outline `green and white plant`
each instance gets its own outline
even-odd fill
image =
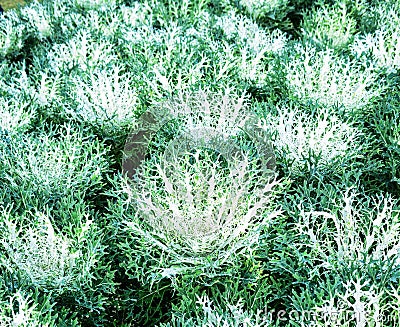
[[[328,109],[322,110],[312,119],[298,108],[294,106],[283,106],[278,109],[278,116],[269,115],[267,119],[260,120],[260,126],[271,134],[273,138],[273,144],[281,161],[287,162],[290,172],[295,175],[302,174],[311,167],[321,170],[346,156],[350,156],[352,151],[357,147],[356,141],[359,134],[356,129],[343,122]]]
[[[74,5],[79,6],[77,7],[82,7],[89,10],[93,10],[106,11],[107,9],[111,9],[115,8],[117,4],[117,0],[74,0]]]
[[[227,39],[231,42],[234,40],[234,45],[226,49],[224,59],[225,65],[225,69],[229,69],[232,66],[237,68],[238,75],[241,79],[252,82],[261,87],[268,83],[268,76],[274,68],[273,65],[268,65],[269,61],[276,56],[281,55],[289,39],[286,34],[277,29],[270,32],[261,28],[249,18],[237,14],[233,11],[217,18],[216,27],[220,28],[224,33]],[[240,57],[235,57],[231,52],[236,51],[240,52]]]
[[[364,217],[358,212],[354,197],[355,195],[347,192],[343,200],[344,204],[343,208],[340,212],[334,214],[326,212],[318,211],[303,213],[302,218],[297,225],[297,227],[300,233],[306,235],[310,238],[310,245],[322,264],[329,269],[335,269],[334,265],[340,262],[343,264],[350,264],[355,261],[372,262],[375,260],[381,260],[387,264],[394,258],[394,263],[396,266],[400,264],[400,245],[399,234],[400,224],[398,220],[399,214],[398,210],[395,210],[393,200],[389,198],[382,200],[376,204],[378,211],[375,217]],[[333,229],[329,228],[330,223],[333,223]],[[322,224],[319,218],[322,218]]]
[[[21,132],[27,129],[31,124],[32,120],[34,117],[34,111],[28,109],[30,104],[17,101],[14,99],[7,100],[3,98],[0,98],[0,115],[2,119],[0,122],[0,129],[15,132]]]
[[[40,288],[51,289],[60,289],[70,286],[76,276],[77,260],[81,255],[79,250],[74,250],[72,241],[56,232],[48,216],[39,213],[35,215],[30,223],[21,227],[19,223],[8,214],[2,215],[1,235],[2,239],[1,246],[3,254],[1,265],[3,269],[7,269],[13,275],[18,271],[32,284]]]
[[[378,97],[384,91],[385,87],[380,81],[379,75],[376,71],[376,66],[369,62],[360,62],[343,58],[335,54],[330,50],[318,51],[309,45],[304,46],[297,44],[294,50],[296,55],[290,58],[286,63],[287,80],[292,93],[304,101],[311,100],[325,106],[331,107],[336,106],[343,106],[345,110],[359,110],[366,106],[374,97]]]
[[[233,305],[227,304],[226,309],[214,304],[207,295],[200,297],[198,297],[197,304],[202,310],[202,314],[194,318],[189,317],[184,313],[180,316],[177,315],[171,319],[171,321],[165,324],[161,324],[160,327],[171,327],[175,326],[194,327],[224,327],[228,326],[235,327],[240,327],[244,326],[249,327],[264,327],[273,326],[272,320],[267,317],[264,312],[259,312],[255,313],[245,310],[241,301]]]
[[[331,211],[308,211],[302,210],[298,221],[295,225],[301,240],[299,245],[304,256],[310,259],[310,268],[308,277],[320,292],[315,292],[310,289],[305,290],[302,294],[292,297],[299,316],[315,326],[335,326],[339,323],[345,326],[369,326],[376,323],[387,326],[398,320],[399,303],[396,288],[395,275],[399,265],[399,212],[396,200],[389,197],[382,197],[374,203],[369,203],[375,209],[366,211],[367,204],[356,201],[357,194],[351,190],[346,190],[340,204],[335,204]],[[310,296],[315,298],[311,301],[304,303],[304,299]],[[306,307],[314,301],[314,306]],[[379,275],[378,280],[374,279]]]
[[[256,19],[268,18],[277,19],[282,19],[282,16],[286,13],[287,7],[289,4],[289,0],[251,0],[247,1],[243,0],[240,0],[240,5],[244,7],[247,13],[252,17]]]
[[[6,189],[10,201],[18,200],[20,204],[29,208],[33,205],[41,209],[44,205],[53,203],[68,195],[72,195],[77,191],[82,192],[88,195],[93,194],[102,184],[102,174],[107,170],[108,164],[104,158],[105,150],[98,140],[91,140],[75,129],[70,126],[64,126],[42,134],[36,138],[23,138],[14,134],[6,140],[0,140],[0,155],[2,159],[2,173],[1,177],[3,181],[0,190]],[[59,133],[59,137],[55,136]]]
[[[347,5],[345,1],[344,2],[338,1],[332,6],[325,5],[318,8],[314,7],[305,13],[302,23],[302,33],[305,39],[314,43],[320,47],[326,47],[334,49],[342,49],[352,42],[354,35],[356,32],[356,25],[357,23]]]
[[[343,284],[344,293],[334,292],[334,296],[326,300],[324,305],[314,308],[316,318],[313,322],[315,326],[335,326],[339,323],[343,326],[350,326],[365,327],[389,321],[392,319],[385,315],[379,302],[383,298],[383,294],[378,291],[375,286],[366,281],[364,281],[360,278],[355,278]]]
[[[93,72],[84,77],[74,77],[71,82],[74,90],[74,97],[77,103],[77,107],[67,111],[71,116],[106,131],[110,131],[125,127],[134,125],[137,102],[137,98],[135,90],[132,86],[133,82],[133,76],[128,73],[121,73],[120,68],[117,66],[110,71],[102,70]]]
[[[281,53],[287,42],[288,37],[284,33],[277,29],[271,32],[268,32],[262,28],[248,17],[236,14],[234,11],[230,11],[230,12],[221,16],[216,18],[216,27],[220,27],[229,40],[235,40],[235,45],[242,45],[243,48],[246,48],[255,54],[261,53],[261,51],[270,53]]]
[[[124,236],[117,245],[122,267],[130,281],[139,280],[143,288],[156,287],[182,293],[183,289],[179,284],[192,280],[197,285],[187,287],[205,287],[221,278],[236,275],[239,268],[234,268],[228,273],[223,273],[229,267],[241,266],[238,262],[257,247],[262,230],[267,229],[281,212],[272,200],[281,184],[274,179],[274,174],[258,165],[257,159],[235,144],[235,136],[249,119],[244,99],[233,94],[200,93],[182,94],[180,98],[158,104],[154,113],[165,112],[180,125],[182,134],[176,135],[164,153],[152,153],[152,158],[144,162],[136,171],[132,181],[125,181],[119,191],[118,201],[110,206],[110,219],[114,221]],[[193,293],[187,301],[194,304]],[[156,292],[155,296],[163,296],[161,290]],[[202,278],[196,278],[200,272]]]
[[[400,65],[400,29],[394,31],[385,29],[386,30],[379,30],[372,34],[368,34],[364,36],[360,36],[356,38],[352,47],[352,51],[358,56],[367,55],[371,55],[376,62],[377,65],[392,73],[397,71]]]
[[[25,7],[21,9],[21,20],[28,22],[25,25],[28,31],[34,35],[40,40],[42,41],[46,38],[50,37],[52,34],[52,30],[50,14],[43,4],[41,4],[37,1],[33,1],[29,7]]]
[[[4,299],[0,304],[0,326],[11,326],[19,327],[28,326],[30,327],[57,326],[56,316],[51,314],[51,310],[40,310],[43,308],[48,309],[52,307],[48,302],[44,304],[38,303],[28,294],[23,290],[19,288],[13,295],[8,297],[8,299]]]
[[[89,71],[95,69],[108,67],[111,64],[115,64],[117,57],[113,50],[113,45],[107,40],[103,39],[99,40],[92,36],[92,34],[86,30],[82,29],[78,29],[75,36],[64,43],[55,43],[47,54],[48,66],[55,73],[69,74],[69,72],[76,67],[84,71]]]
[[[267,313],[284,309],[286,315],[309,311],[322,316],[342,309],[337,321],[344,326],[395,326],[399,320],[399,189],[398,168],[400,160],[398,126],[399,2],[387,0],[326,1],[292,0],[266,1],[63,0],[42,0],[0,15],[0,326],[238,326],[335,325],[323,319],[285,321]],[[150,139],[146,158],[131,181],[119,174],[124,141],[146,111],[163,115],[169,121]],[[263,164],[271,154],[269,144],[275,146],[278,180]],[[359,314],[359,319],[347,319],[345,314]],[[342,191],[353,186],[356,196]],[[383,314],[392,320],[377,320]]]
[[[261,220],[266,225],[274,216],[266,217],[264,212],[269,206],[269,194],[276,183],[269,183],[267,179],[256,177],[259,172],[251,170],[251,162],[243,161],[240,166],[233,167],[230,173],[224,172],[223,168],[212,161],[211,157],[200,158],[200,153],[196,152],[193,156],[187,155],[177,161],[168,162],[156,167],[156,171],[143,172],[138,182],[139,186],[134,192],[138,205],[138,215],[157,233],[161,233],[172,242],[181,243],[189,252],[198,253],[211,252],[217,249],[221,250],[232,245],[241,235],[245,235]],[[152,174],[158,174],[152,178]],[[163,190],[158,189],[161,185]]]
[[[1,55],[4,56],[14,53],[17,53],[23,46],[24,40],[23,36],[24,34],[25,26],[21,24],[18,24],[19,20],[18,16],[15,12],[11,12],[5,17],[2,16],[0,19],[0,39]]]
[[[264,166],[257,168],[250,156],[240,149],[240,145],[228,144],[235,142],[233,137],[244,128],[251,118],[243,97],[238,97],[228,91],[223,96],[210,93],[182,94],[180,99],[162,103],[155,107],[155,113],[165,112],[173,118],[181,120],[182,128],[186,134],[180,136],[167,147],[166,153],[144,165],[138,171],[132,191],[137,204],[137,215],[154,230],[174,242],[180,243],[194,253],[208,252],[220,248],[224,248],[249,229],[251,225],[258,221],[266,223],[269,219],[263,218],[263,211],[269,207],[269,194],[277,183],[271,180],[271,171],[263,171]],[[219,152],[218,159],[207,153],[202,154],[202,147]],[[191,152],[191,148],[198,149]]]
[[[98,322],[103,319],[104,308],[108,293],[112,291],[114,286],[112,279],[113,274],[110,270],[109,263],[105,261],[105,247],[100,230],[96,224],[88,218],[87,212],[75,212],[69,219],[69,225],[64,225],[60,228],[56,227],[58,216],[51,216],[47,213],[35,211],[21,214],[13,213],[15,209],[11,207],[7,208],[2,207],[2,220],[0,226],[0,273],[7,278],[8,284],[20,285],[23,289],[36,292],[35,297],[42,292],[42,296],[38,295],[42,311],[42,323],[51,318],[52,309],[44,307],[49,300],[55,306],[73,305],[80,307],[83,312],[96,311]],[[34,307],[28,308],[20,307],[20,319],[27,315],[26,319],[33,313]],[[68,312],[64,317],[64,310],[60,310],[58,318],[68,320],[77,316]]]
[[[351,47],[352,52],[358,57],[371,57],[376,62],[377,66],[381,67],[389,72],[395,72],[398,70],[400,63],[400,58],[399,54],[400,48],[400,21],[399,16],[400,10],[400,6],[396,5],[383,4],[375,6],[371,9],[376,17],[376,25],[374,31],[364,35],[358,35],[355,39]]]

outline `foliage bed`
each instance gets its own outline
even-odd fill
[[[0,18],[0,326],[308,326],[400,326],[400,113],[399,71],[400,63],[400,2],[396,0],[250,0],[183,0],[42,0],[4,13]],[[151,137],[145,158],[130,177],[122,170],[125,144],[148,112],[167,117]]]

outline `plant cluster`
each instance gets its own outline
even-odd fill
[[[400,322],[400,215],[400,115],[399,64],[400,6],[398,1],[296,0],[219,1],[213,0],[172,1],[162,0],[42,0],[0,14],[0,326],[326,326],[398,326]]]

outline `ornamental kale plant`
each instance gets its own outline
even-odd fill
[[[391,0],[318,0],[183,0],[41,0],[3,12],[0,17],[0,326],[287,326],[400,326],[400,240],[399,216],[400,176],[400,108],[399,68],[400,2]]]
[[[293,107],[285,108],[280,108],[277,105],[278,117],[271,115],[266,119],[260,121],[261,126],[271,134],[271,138],[275,147],[276,154],[280,156],[280,161],[286,163],[291,174],[304,174],[305,170],[311,167],[322,172],[325,166],[334,165],[337,160],[341,160],[345,156],[350,157],[355,155],[357,144],[356,139],[359,133],[355,128],[342,121],[336,116],[324,108],[319,111],[315,120],[311,120],[310,114],[307,116],[298,109]]]
[[[342,57],[331,50],[319,51],[307,44],[303,45],[297,44],[293,52],[295,55],[289,59],[286,65],[287,75],[287,80],[294,95],[298,97],[304,101],[309,100],[320,102],[321,105],[330,107],[339,105],[348,110],[357,110],[366,106],[367,103],[384,92],[385,85],[379,82],[380,77],[374,62],[368,61],[360,62]]]
[[[323,6],[317,9],[314,7],[311,11],[306,13],[303,21],[302,32],[305,38],[313,42],[318,46],[322,47],[326,46],[335,49],[340,49],[347,46],[352,40],[353,36],[356,31],[356,20],[353,18],[346,2],[336,2],[334,7],[328,6]]]

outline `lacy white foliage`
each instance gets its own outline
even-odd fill
[[[20,19],[15,12],[10,12],[5,15],[0,15],[0,55],[4,56],[14,52],[18,52],[23,46],[24,42],[24,38],[23,38],[26,27],[22,24],[20,24]]]
[[[9,300],[2,305],[0,304],[1,309],[0,316],[0,326],[15,327],[45,327],[49,326],[48,324],[44,325],[42,321],[43,315],[39,310],[36,310],[38,304],[33,301],[29,296],[24,293],[24,291],[18,290]]]
[[[359,143],[357,130],[333,114],[337,104],[361,125],[384,107],[363,109],[383,93],[394,77],[381,71],[396,72],[400,65],[400,22],[399,1],[340,0],[331,5],[300,0],[143,1],[97,0],[43,0],[0,15],[0,200],[16,206],[0,211],[0,326],[50,326],[62,323],[64,313],[78,324],[108,325],[135,322],[152,324],[156,318],[173,315],[168,326],[236,327],[277,325],[251,307],[273,300],[273,305],[309,307],[320,313],[340,312],[335,321],[313,321],[318,326],[338,325],[363,327],[379,325],[378,316],[386,311],[399,318],[400,298],[396,272],[400,267],[400,216],[391,197],[377,201],[375,210],[355,203],[355,195],[346,193],[340,212],[327,210],[322,200],[319,211],[304,212],[276,223],[280,204],[292,215],[291,199],[316,195],[315,203],[325,190],[306,186],[306,182],[324,183],[338,193],[337,185],[351,181],[367,170],[355,171]],[[98,138],[114,144],[128,127],[137,123],[135,116],[147,103],[155,103],[176,96],[153,108],[167,114],[181,134],[166,145],[165,153],[153,156],[139,168],[132,183],[118,192],[102,179],[115,174],[107,162],[117,163]],[[237,154],[228,142],[239,141],[252,119],[244,97],[232,93],[229,89],[252,89],[254,109],[271,105],[275,111],[276,99],[289,90],[288,101],[307,103],[313,117],[296,107],[282,107],[257,126],[271,133],[281,162],[301,183],[278,198],[275,190],[283,185],[259,167],[260,156],[251,152],[251,142],[245,143],[238,159],[224,154]],[[366,193],[378,189],[380,173],[384,176],[395,170],[397,135],[387,134],[371,158],[368,153],[361,163],[373,170],[362,183]],[[310,4],[313,9],[305,14],[302,24],[304,40],[289,40],[289,35],[269,25],[285,26],[294,33],[301,32],[285,18]],[[384,112],[376,133],[390,130],[391,112]],[[290,291],[298,303],[276,302],[277,296],[290,298]],[[302,168],[321,168],[310,180]],[[365,134],[366,148],[371,148],[377,137]],[[168,312],[163,311],[171,293],[174,307]],[[214,96],[196,89],[226,90]],[[60,126],[60,121],[69,120],[77,127]],[[366,7],[371,3],[370,16],[360,14]],[[345,315],[350,311],[356,317],[351,324]],[[387,95],[396,105],[395,89]],[[194,297],[206,288],[209,296]],[[293,220],[297,223],[292,231],[287,229]],[[17,287],[36,291],[29,295]],[[114,290],[119,279],[127,281]],[[100,218],[98,226],[89,217]],[[361,26],[371,18],[372,26]],[[333,176],[319,174],[334,170]],[[139,318],[139,305],[145,308]],[[352,54],[346,51],[350,42]],[[356,34],[364,30],[371,34]]]
[[[124,24],[128,27],[132,29],[133,28],[138,28],[146,23],[146,19],[151,12],[152,11],[149,5],[146,3],[143,4],[138,2],[134,2],[136,3],[131,4],[131,6],[121,6],[120,11],[121,9],[121,19]]]
[[[276,18],[277,14],[278,13],[285,10],[289,3],[289,0],[240,0],[240,3],[252,17],[257,18],[269,17]]]
[[[0,54],[4,56],[10,54],[18,52],[24,45],[25,40],[30,36],[43,40],[52,35],[51,17],[45,6],[36,1],[34,1],[28,6],[22,8],[20,15],[13,11],[9,11],[0,16]]]
[[[4,62],[0,67],[0,74],[6,78],[0,80],[0,89],[16,101],[26,101],[26,96],[31,96],[36,91],[32,82],[26,71],[26,67],[25,63],[23,63],[13,66],[8,65]]]
[[[170,94],[173,89],[181,91],[186,90],[197,83],[201,82],[204,77],[204,70],[209,70],[211,66],[221,64],[218,62],[214,62],[203,53],[198,60],[194,59],[199,57],[199,52],[200,42],[208,42],[207,46],[219,48],[220,45],[208,39],[207,30],[204,34],[201,27],[200,30],[192,28],[188,29],[184,29],[175,22],[172,22],[163,29],[157,30],[153,28],[150,23],[146,21],[141,26],[137,28],[127,24],[123,31],[124,46],[128,56],[132,56],[132,60],[137,56],[137,52],[152,64],[152,68],[144,78],[158,96],[162,97],[165,93]],[[146,7],[142,9],[146,12]],[[226,59],[221,57],[221,61]]]
[[[29,6],[21,8],[21,17],[29,23],[24,25],[30,30],[37,36],[39,40],[43,40],[43,39],[52,35],[51,18],[49,13],[47,9],[41,4],[35,0]]]
[[[330,7],[328,6],[324,6],[317,9],[314,9],[306,14],[302,23],[302,31],[304,36],[321,46],[326,46],[335,49],[341,49],[351,42],[356,30],[356,20],[351,15],[345,2],[336,2],[334,6]]]
[[[335,272],[339,269],[354,269],[354,265],[361,265],[366,268],[377,262],[383,262],[379,270],[383,273],[389,273],[389,269],[397,269],[400,265],[400,233],[399,210],[394,208],[395,201],[389,197],[381,199],[375,203],[375,209],[370,214],[362,213],[362,205],[355,203],[354,199],[356,195],[348,190],[344,195],[342,210],[333,213],[321,211],[302,212],[301,218],[296,227],[300,234],[307,236],[315,266]],[[354,321],[358,327],[385,325],[391,319],[398,319],[397,313],[400,309],[400,304],[397,290],[391,292],[387,289],[379,289],[368,273],[366,277],[353,277],[343,282],[344,292],[336,288],[325,301],[324,305],[316,307],[317,317],[324,317],[325,321],[316,321],[316,326],[335,326],[338,322],[345,326],[353,326]],[[384,310],[390,302],[390,311]],[[385,323],[382,319],[386,319]]]
[[[0,224],[0,267],[3,272],[7,272],[11,277],[19,276],[19,282],[26,286],[58,294],[82,292],[83,288],[92,286],[95,279],[93,273],[97,268],[105,247],[101,244],[98,234],[97,226],[89,220],[87,214],[72,217],[73,221],[61,231],[57,229],[51,216],[37,211],[33,212],[27,212],[22,215],[12,214],[11,208],[1,208],[2,220]]]
[[[274,134],[274,139],[273,143],[281,156],[292,162],[291,166],[291,170],[293,174],[301,173],[305,163],[311,156],[318,159],[315,163],[317,167],[328,165],[335,159],[347,155],[350,150],[354,148],[357,133],[354,128],[343,122],[328,110],[324,110],[319,113],[315,120],[312,120],[306,115],[296,108],[285,107],[278,109],[278,117],[269,117],[259,122],[263,128],[270,131]]]
[[[62,285],[68,284],[72,278],[71,274],[75,259],[80,253],[71,253],[69,241],[60,235],[56,235],[49,218],[43,215],[38,215],[36,224],[22,229],[18,228],[15,222],[4,220],[6,231],[2,233],[3,240],[2,245],[9,259],[2,264],[12,272],[19,271],[26,275],[34,285],[39,286],[53,288],[57,288]]]
[[[267,219],[264,212],[268,207],[270,200],[269,194],[276,183],[269,183],[266,178],[259,177],[248,162],[243,162],[229,173],[224,172],[219,165],[208,158],[199,159],[199,152],[192,157],[194,164],[189,163],[189,156],[176,162],[167,162],[162,166],[156,166],[158,175],[151,177],[148,171],[140,179],[139,186],[137,190],[138,212],[153,228],[174,238],[183,240],[194,252],[209,251],[216,246],[227,245],[249,229],[254,222],[261,219],[266,223],[272,216]],[[161,189],[156,185],[161,185]]]
[[[396,30],[378,30],[372,34],[368,34],[364,36],[358,36],[355,41],[351,50],[359,56],[363,54],[371,54],[378,65],[388,70],[388,72],[395,72],[400,66],[400,27]]]
[[[133,78],[130,73],[121,74],[119,67],[114,67],[113,71],[97,71],[89,74],[87,78],[76,77],[72,81],[75,87],[75,98],[78,104],[77,108],[70,111],[70,114],[78,117],[84,121],[94,125],[97,125],[105,129],[112,129],[133,123],[137,99],[136,93],[132,86]]]
[[[198,295],[197,305],[202,309],[202,315],[198,316],[194,319],[185,316],[177,318],[173,318],[169,323],[160,325],[160,327],[171,327],[175,326],[186,327],[264,327],[273,326],[273,322],[268,318],[266,314],[260,311],[256,313],[243,309],[243,301],[239,300],[236,304],[226,304],[226,308],[222,308],[218,305],[214,305],[213,301],[206,295],[200,297]]]
[[[54,102],[58,102],[60,98],[61,80],[60,75],[52,76],[46,73],[40,71],[40,83],[37,83],[36,90],[34,96],[36,99],[38,104],[42,106],[46,106],[50,105]]]
[[[118,1],[114,0],[74,0],[75,4],[75,5],[84,7],[86,9],[96,9],[102,11],[115,8]]]
[[[384,87],[380,82],[379,78],[374,66],[342,58],[334,54],[332,50],[317,51],[313,48],[298,45],[295,49],[298,54],[286,64],[287,74],[287,79],[293,93],[302,99],[310,99],[323,105],[327,106],[342,105],[347,109],[360,109],[369,103],[372,98],[378,96],[384,91]]]
[[[34,112],[31,110],[27,110],[29,104],[25,102],[19,101],[15,101],[19,99],[9,99],[8,101],[4,98],[0,98],[0,118],[1,116],[0,125],[0,129],[11,131],[21,131],[26,129],[30,125],[31,121],[34,116]]]
[[[177,101],[162,103],[156,112],[167,111],[174,117],[183,119],[182,124],[188,136],[175,141],[177,148],[181,147],[184,150],[171,150],[168,156],[162,158],[161,164],[149,164],[142,167],[138,174],[134,189],[138,205],[138,213],[155,229],[184,241],[195,252],[207,251],[222,244],[226,245],[250,228],[254,221],[262,219],[266,224],[270,218],[262,218],[269,205],[271,191],[276,182],[270,182],[271,174],[256,168],[244,152],[239,159],[235,156],[222,158],[228,160],[228,167],[223,168],[220,161],[207,154],[201,155],[200,145],[221,152],[222,157],[229,152],[229,137],[237,134],[245,125],[249,118],[243,98],[238,98],[228,92],[225,96],[200,93],[193,95],[184,95]],[[199,149],[194,153],[189,153],[191,146]]]
[[[394,72],[398,70],[400,66],[400,4],[390,2],[388,3],[383,2],[370,8],[370,10],[376,18],[377,22],[376,21],[375,31],[365,35],[361,34],[356,37],[354,42],[351,46],[351,51],[359,57],[368,56],[372,56],[377,65],[385,69],[389,72]]]
[[[71,282],[74,276],[73,271],[76,258],[80,256],[79,252],[71,251],[71,242],[65,237],[56,233],[48,217],[43,214],[37,213],[30,224],[20,227],[18,223],[7,214],[3,215],[3,219],[1,223],[1,245],[6,254],[1,263],[6,268],[12,273],[18,271],[24,274],[30,281],[34,285],[39,287],[54,288],[56,289]]]
[[[314,308],[315,312],[314,317],[320,318],[313,321],[314,326],[338,326],[338,324],[344,327],[356,326],[357,327],[382,326],[384,319],[389,320],[389,315],[385,314],[380,303],[383,299],[382,293],[377,290],[377,287],[365,281],[363,282],[361,278],[354,278],[343,284],[345,290],[344,293],[334,292],[334,297],[325,300],[325,304]]]
[[[193,93],[181,92],[176,99],[163,102],[155,106],[156,112],[161,112],[176,118],[184,118],[185,127],[191,130],[198,128],[213,128],[220,134],[227,136],[236,134],[244,127],[246,123],[251,117],[251,115],[244,95],[239,96],[228,88],[217,93],[213,93],[208,91],[200,91]]]
[[[346,263],[350,264],[353,260],[371,262],[374,260],[381,260],[389,262],[389,260],[394,258],[396,266],[400,265],[400,233],[399,212],[393,208],[393,202],[391,198],[386,198],[375,204],[379,211],[375,217],[363,217],[358,211],[354,201],[354,195],[347,192],[344,197],[344,205],[340,214],[333,214],[326,212],[318,212],[314,211],[307,213],[303,213],[302,219],[297,226],[300,233],[309,236],[311,242],[311,246],[316,252],[326,267],[332,267],[331,265],[336,262]],[[329,230],[327,226],[329,222],[333,222],[334,226],[334,230]],[[321,217],[325,220],[322,224],[317,222]]]
[[[217,18],[216,26],[222,29],[226,36],[230,40],[235,40],[236,45],[241,55],[238,59],[232,53],[233,49],[225,47],[225,55],[222,61],[227,70],[231,63],[238,68],[238,73],[241,78],[254,81],[259,85],[263,85],[267,79],[269,73],[268,68],[264,63],[265,58],[272,54],[281,54],[287,43],[287,37],[284,33],[277,29],[269,32],[261,28],[254,22],[250,19],[244,16],[238,15],[231,11],[229,13]]]
[[[220,27],[223,31],[228,39],[238,41],[243,47],[247,48],[256,54],[260,53],[261,51],[266,52],[281,53],[287,42],[287,37],[284,33],[277,29],[269,32],[259,27],[260,26],[245,16],[238,15],[232,11],[217,18],[216,26]]]
[[[77,34],[67,42],[62,44],[55,44],[48,54],[49,65],[55,73],[63,73],[73,69],[76,66],[85,71],[88,70],[101,67],[106,67],[110,64],[116,61],[117,58],[113,51],[111,43],[106,40],[97,40],[89,33],[85,30],[78,30]]]
[[[50,135],[40,135],[36,141],[29,138],[24,140],[15,137],[10,140],[11,156],[8,147],[0,147],[0,154],[6,167],[9,167],[5,173],[8,181],[10,189],[19,190],[24,192],[32,192],[33,201],[39,195],[43,197],[42,201],[47,200],[50,195],[52,197],[64,195],[77,189],[83,185],[90,187],[98,184],[101,179],[101,172],[106,166],[106,162],[103,156],[104,152],[100,149],[99,145],[96,141],[88,142],[76,131],[69,126],[65,126],[57,131],[61,134],[59,140]],[[26,184],[33,185],[33,188]]]

